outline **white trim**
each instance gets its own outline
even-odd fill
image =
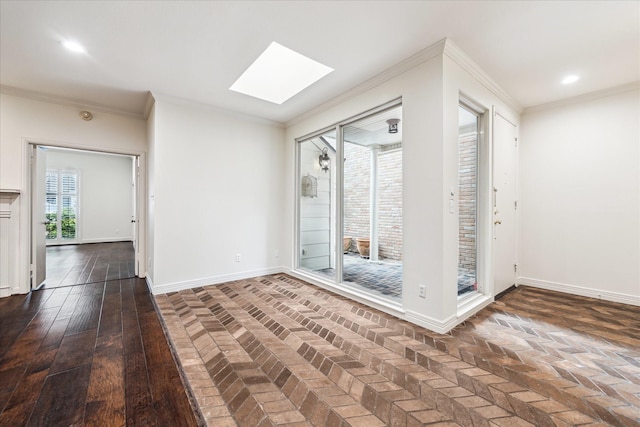
[[[481,84],[511,108],[519,113],[523,110],[522,106],[519,104],[501,87],[487,74],[465,53],[454,43],[449,39],[445,39],[443,54],[446,55],[455,62]]]
[[[221,275],[165,284],[155,286],[151,284],[151,292],[155,295],[179,291],[201,286],[216,285],[228,282],[252,278],[267,275],[283,273],[287,273],[289,271],[284,267],[280,266],[278,267],[274,267]],[[147,277],[148,283],[152,283],[148,275]]]
[[[260,124],[264,124],[276,127],[281,129],[285,129],[285,125],[281,122],[276,121],[245,113],[195,101],[165,94],[154,91],[150,93],[154,101],[148,108],[150,114],[151,107],[157,102],[166,102],[171,104],[207,110],[243,120],[249,121]]]
[[[447,40],[446,38],[435,43],[393,66],[364,82],[351,89],[346,91],[326,102],[286,122],[287,127],[297,124],[319,113],[339,104],[352,97],[356,96],[382,84],[394,78],[419,65],[443,54]]]
[[[493,297],[485,295],[481,293],[477,293],[474,295],[470,295],[469,297],[462,299],[458,305],[457,312],[457,317],[458,323],[462,322],[490,304],[494,301]]]
[[[586,102],[609,96],[610,96],[630,91],[640,90],[640,81],[630,83],[593,92],[542,104],[525,108],[522,112],[522,116],[526,114],[549,110],[573,104]]]
[[[150,276],[151,275],[146,274],[146,275],[144,278],[148,288],[149,292],[153,294],[153,289],[154,287],[153,282]]]
[[[287,127],[297,124],[349,99],[384,83],[400,75],[417,66],[441,55],[446,55],[490,91],[511,108],[520,113],[524,109],[516,101],[487,74],[466,54],[448,38],[444,38],[366,81],[305,113],[286,122]]]
[[[142,156],[146,155],[146,151],[134,150],[115,148],[105,148],[86,145],[67,142],[40,138],[23,137],[22,140],[27,145],[33,145],[47,147],[86,151],[102,154],[112,154],[130,156]]]
[[[80,109],[86,109],[96,111],[141,119],[146,119],[143,113],[122,110],[101,104],[92,104],[81,100],[62,97],[14,87],[10,86],[0,85],[0,93],[12,96],[16,96],[42,102],[47,102],[61,105],[74,107]]]
[[[640,296],[636,295],[632,295],[613,292],[597,289],[592,289],[581,286],[567,284],[531,278],[525,277],[517,277],[517,285],[524,285],[576,295],[588,297],[626,304],[640,306]]]
[[[75,242],[78,244],[84,244],[103,243],[126,242],[133,242],[133,236],[121,236],[117,237],[94,238],[88,239],[83,239],[79,242]]]
[[[288,272],[289,275],[324,289],[338,294],[364,304],[368,306],[400,318],[404,318],[405,312],[400,302],[391,301],[391,300],[379,297],[368,292],[336,285],[330,282],[322,280],[317,277],[307,274],[301,271],[295,271],[293,270]]]
[[[414,311],[407,310],[403,319],[438,333],[445,334],[464,321],[489,305],[494,301],[493,297],[487,296],[479,293],[474,296],[465,299],[464,303],[459,305],[457,310],[457,314],[448,317],[442,320],[436,319]]]
[[[152,94],[153,93],[149,92],[147,94],[147,98],[145,102],[145,104],[143,116],[145,120],[148,120],[152,109],[155,104],[155,99]]]
[[[404,316],[404,319],[412,323],[426,328],[434,332],[444,334],[448,332],[459,323],[457,316],[452,315],[442,320],[436,319],[411,310],[407,310]]]
[[[87,151],[96,153],[125,155],[139,158],[139,184],[136,189],[138,202],[137,225],[140,231],[137,237],[137,257],[136,262],[143,265],[146,258],[146,251],[147,239],[146,235],[148,190],[146,181],[147,167],[147,156],[146,151],[93,147],[80,144],[51,140],[40,138],[22,137],[22,158],[24,169],[22,181],[25,196],[21,203],[25,212],[21,214],[21,218],[26,218],[20,228],[28,240],[28,244],[22,246],[22,257],[18,263],[18,267],[21,271],[18,284],[18,293],[28,293],[31,288],[31,257],[33,248],[32,233],[32,220],[31,216],[32,202],[31,187],[32,183],[31,146],[43,146]],[[139,274],[139,278],[145,277]]]

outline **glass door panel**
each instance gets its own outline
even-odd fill
[[[298,142],[298,154],[299,174],[298,178],[299,194],[298,241],[299,250],[298,255],[298,268],[335,280],[336,270],[335,238],[336,220],[335,186],[336,144],[335,129],[326,133]]]
[[[402,293],[402,133],[401,129],[402,107],[398,106],[363,118],[343,127],[344,166],[343,177],[343,253],[342,282],[347,285],[354,286],[386,298],[400,298]]]

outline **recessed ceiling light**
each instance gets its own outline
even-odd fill
[[[67,49],[73,52],[80,53],[84,53],[87,51],[86,50],[83,46],[78,43],[74,41],[66,40],[68,41],[62,41],[61,44]]]
[[[568,75],[570,76],[566,76],[562,81],[562,84],[566,84],[565,85],[574,83],[579,80],[580,77],[576,75]]]
[[[230,88],[231,90],[274,103],[281,104],[334,70],[273,41],[269,46],[255,61],[236,81]]]

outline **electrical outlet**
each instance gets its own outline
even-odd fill
[[[424,285],[419,285],[419,295],[417,295],[421,298],[426,298],[426,286]]]
[[[235,262],[240,262],[241,260],[241,256],[240,254],[236,254],[235,257]]]

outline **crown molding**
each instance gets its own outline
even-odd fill
[[[239,119],[276,127],[284,130],[284,124],[280,122],[243,113],[233,110],[227,109],[213,105],[187,99],[164,94],[155,91],[150,93],[150,97],[151,101],[148,101],[148,108],[150,113],[152,105],[158,102],[164,102],[194,108],[207,110]]]
[[[490,91],[511,108],[519,113],[523,110],[522,106],[517,102],[502,88],[479,67],[476,63],[448,38],[444,38],[364,82],[332,99],[286,122],[287,127],[297,124],[317,114],[343,102],[347,99],[358,95],[384,83],[421,64],[441,55],[446,55]]]
[[[419,65],[443,54],[447,40],[446,38],[435,43],[380,73],[353,88],[348,90],[326,102],[286,122],[287,127],[297,124],[317,114],[343,102],[348,99],[363,93],[388,81]]]
[[[130,112],[121,110],[105,105],[87,103],[81,100],[68,98],[60,97],[39,92],[10,86],[0,85],[0,93],[34,100],[44,102],[53,103],[61,105],[74,107],[83,110],[87,110],[98,111],[104,113],[113,114],[140,119],[144,119],[146,118],[144,114]]]
[[[553,109],[574,104],[586,102],[626,92],[640,90],[640,81],[636,81],[634,82],[597,91],[547,103],[525,108],[522,114],[524,115]]]
[[[513,98],[487,74],[459,47],[449,39],[445,39],[445,44],[443,54],[451,59],[502,101],[518,113],[522,113],[523,107]]]
[[[155,99],[153,95],[149,90],[147,93],[147,98],[145,104],[143,118],[148,119],[152,109],[155,103]]]

